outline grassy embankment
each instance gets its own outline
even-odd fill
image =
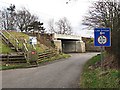
[[[9,31],[10,34],[19,41],[19,47],[22,48],[23,44],[25,38],[28,43],[29,43],[29,36],[21,32]],[[37,52],[43,52],[47,49],[49,48],[44,45],[41,45],[38,41],[38,43],[39,44],[35,45]],[[3,32],[11,42],[14,42],[14,40],[9,37],[7,33]],[[27,48],[30,49],[31,47],[31,45],[30,44],[27,44]],[[6,49],[2,49],[2,54],[3,52],[7,53],[9,53],[9,50],[8,51],[8,52],[5,52],[5,50]],[[8,49],[9,48],[10,50],[9,46],[8,48],[5,48]],[[5,46],[1,47],[4,48],[4,47]]]
[[[29,36],[21,32],[17,32],[11,31],[13,32],[8,32],[12,34],[10,35],[12,35],[19,40],[20,44],[20,46],[22,46],[22,42],[24,42],[21,40],[26,39],[26,41],[29,41]],[[11,64],[7,65],[9,64],[5,65],[0,65],[0,71],[2,69],[3,70],[10,69],[23,68],[28,67],[28,64],[15,64],[9,65]],[[57,60],[62,58],[66,58],[70,57],[70,55],[64,54],[61,54],[57,55],[48,59],[41,60],[41,62],[39,62],[39,64],[51,61]],[[17,53],[15,51],[11,50],[10,46],[9,48],[5,43],[0,42],[0,45],[2,49],[1,53],[3,54],[12,53]],[[35,46],[38,53],[46,52],[44,51],[47,49],[49,48],[44,45],[42,45],[38,42],[39,43]],[[28,43],[28,47],[29,49],[29,45]],[[7,35],[6,36],[8,35],[5,33],[3,33]],[[8,38],[10,39],[9,36]]]
[[[120,71],[113,69],[102,70],[102,68],[100,67],[96,68],[92,68],[90,67],[96,63],[96,62],[100,61],[100,55],[98,55],[96,56],[91,59],[84,65],[83,72],[81,76],[80,83],[80,88],[120,88],[119,82],[120,80],[119,76],[120,78]]]

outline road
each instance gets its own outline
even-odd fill
[[[5,88],[79,88],[80,76],[82,69],[82,68],[86,61],[98,53],[77,53],[73,54],[70,54],[73,56],[67,59],[62,59],[46,65],[44,65],[37,67],[24,69],[8,70],[2,71],[2,87]]]

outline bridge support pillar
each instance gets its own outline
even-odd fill
[[[85,43],[83,41],[79,41],[80,45],[80,52],[83,52],[81,53],[86,52],[85,47]]]
[[[57,50],[58,52],[62,52],[62,44],[61,40],[54,40],[54,43],[57,48]]]

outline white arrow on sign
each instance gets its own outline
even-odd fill
[[[98,38],[98,42],[99,44],[103,44],[107,43],[107,38],[106,37],[102,35],[103,36],[99,36]]]

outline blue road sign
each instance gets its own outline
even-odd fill
[[[107,47],[111,46],[111,38],[110,34],[111,36],[110,28],[95,28],[94,31],[94,46],[107,46]]]

